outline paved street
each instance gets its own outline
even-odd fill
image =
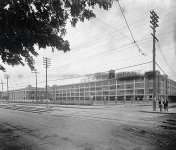
[[[175,139],[176,141],[176,112],[175,108],[176,104],[170,104],[169,113],[152,112],[152,106],[145,103],[143,104],[136,104],[91,106],[85,106],[67,105],[63,106],[55,105],[47,105],[1,104],[0,107],[0,150],[20,150],[24,149],[31,150],[163,150],[174,150],[176,144]]]

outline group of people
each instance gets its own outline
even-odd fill
[[[167,98],[165,99],[159,99],[158,102],[160,112],[162,112],[164,108],[165,113],[166,112],[168,112],[168,99]]]

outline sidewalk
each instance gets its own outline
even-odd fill
[[[157,106],[156,111],[153,111],[153,110],[152,106],[147,106],[142,110],[140,112],[152,113],[165,114],[176,114],[176,103],[172,103],[169,105],[168,112],[165,112],[163,109],[162,112],[160,112],[158,107]]]

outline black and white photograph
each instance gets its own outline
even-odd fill
[[[176,0],[0,0],[0,150],[176,150],[176,29]]]

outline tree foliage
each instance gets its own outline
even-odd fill
[[[27,63],[31,69],[34,69],[34,61],[33,57],[38,55],[38,54],[34,47],[36,45],[40,48],[52,47],[65,52],[70,50],[69,42],[66,40],[64,40],[64,36],[66,33],[66,24],[70,21],[71,25],[75,26],[78,21],[84,22],[85,19],[89,20],[90,18],[95,17],[94,10],[95,6],[107,10],[112,6],[112,0],[0,0],[0,54],[2,62],[10,65],[15,65]],[[6,69],[0,64],[1,71]]]

